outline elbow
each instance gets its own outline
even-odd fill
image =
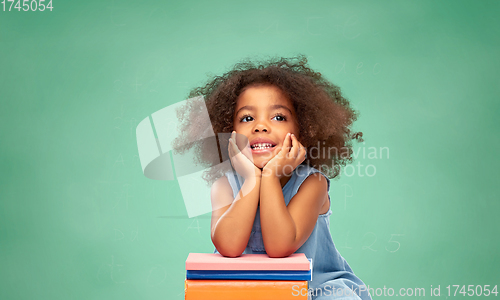
[[[244,252],[237,249],[230,249],[220,248],[216,246],[217,251],[223,256],[226,257],[233,258],[241,256],[241,254]]]
[[[287,242],[283,240],[279,241],[274,240],[270,241],[264,241],[264,247],[266,252],[269,257],[274,258],[282,258],[287,257],[294,253],[299,247],[296,247],[295,243],[291,242]]]
[[[220,252],[219,250],[219,252],[222,256],[230,258],[234,258],[238,257],[243,253],[241,252]]]
[[[232,258],[241,256],[245,249],[241,249],[241,247],[236,247],[234,244],[230,245],[224,245],[224,243],[220,242],[219,243],[216,239],[212,238],[212,242],[215,247],[220,254],[225,257],[230,257]]]
[[[267,252],[267,255],[272,258],[284,258],[290,256],[290,255],[294,253],[293,252],[289,253],[291,252]]]
[[[287,257],[294,253],[294,251],[290,249],[282,248],[281,249],[277,248],[272,248],[270,249],[266,248],[266,252],[269,257],[274,258],[282,258]]]

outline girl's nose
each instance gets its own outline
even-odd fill
[[[255,132],[266,132],[268,131],[267,126],[264,125],[266,124],[259,123],[261,124],[257,124],[254,129]]]

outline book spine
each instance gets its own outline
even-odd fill
[[[307,300],[307,295],[308,281],[282,281],[258,280],[185,280],[185,300],[274,300],[278,299],[283,300]]]
[[[312,272],[296,271],[208,271],[186,270],[186,279],[197,280],[268,280],[278,280],[293,281],[312,280]]]

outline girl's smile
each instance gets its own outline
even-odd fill
[[[258,85],[248,87],[241,93],[237,100],[233,122],[236,133],[244,135],[248,140],[251,150],[253,163],[259,168],[263,168],[281,149],[287,133],[292,133],[298,136],[299,131],[294,108],[291,101],[286,97],[278,87],[271,85]],[[243,149],[246,145],[246,141],[241,141],[241,139],[237,139],[238,148]]]
[[[258,137],[248,142],[249,143],[253,153],[257,154],[262,153],[272,152],[272,151],[276,145],[277,144],[273,141],[267,138],[263,137]]]

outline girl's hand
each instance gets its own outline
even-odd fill
[[[288,133],[284,139],[283,146],[279,153],[266,164],[262,171],[262,176],[275,176],[279,178],[283,176],[289,176],[295,169],[299,165],[305,160],[306,151],[305,147],[301,144],[293,134]]]
[[[229,140],[228,150],[232,165],[236,172],[242,176],[245,180],[257,177],[261,177],[261,170],[255,166],[252,160],[252,156],[250,147],[247,139],[246,141],[247,143],[244,149],[240,151],[237,145],[236,140],[236,133],[237,132],[233,131]]]

